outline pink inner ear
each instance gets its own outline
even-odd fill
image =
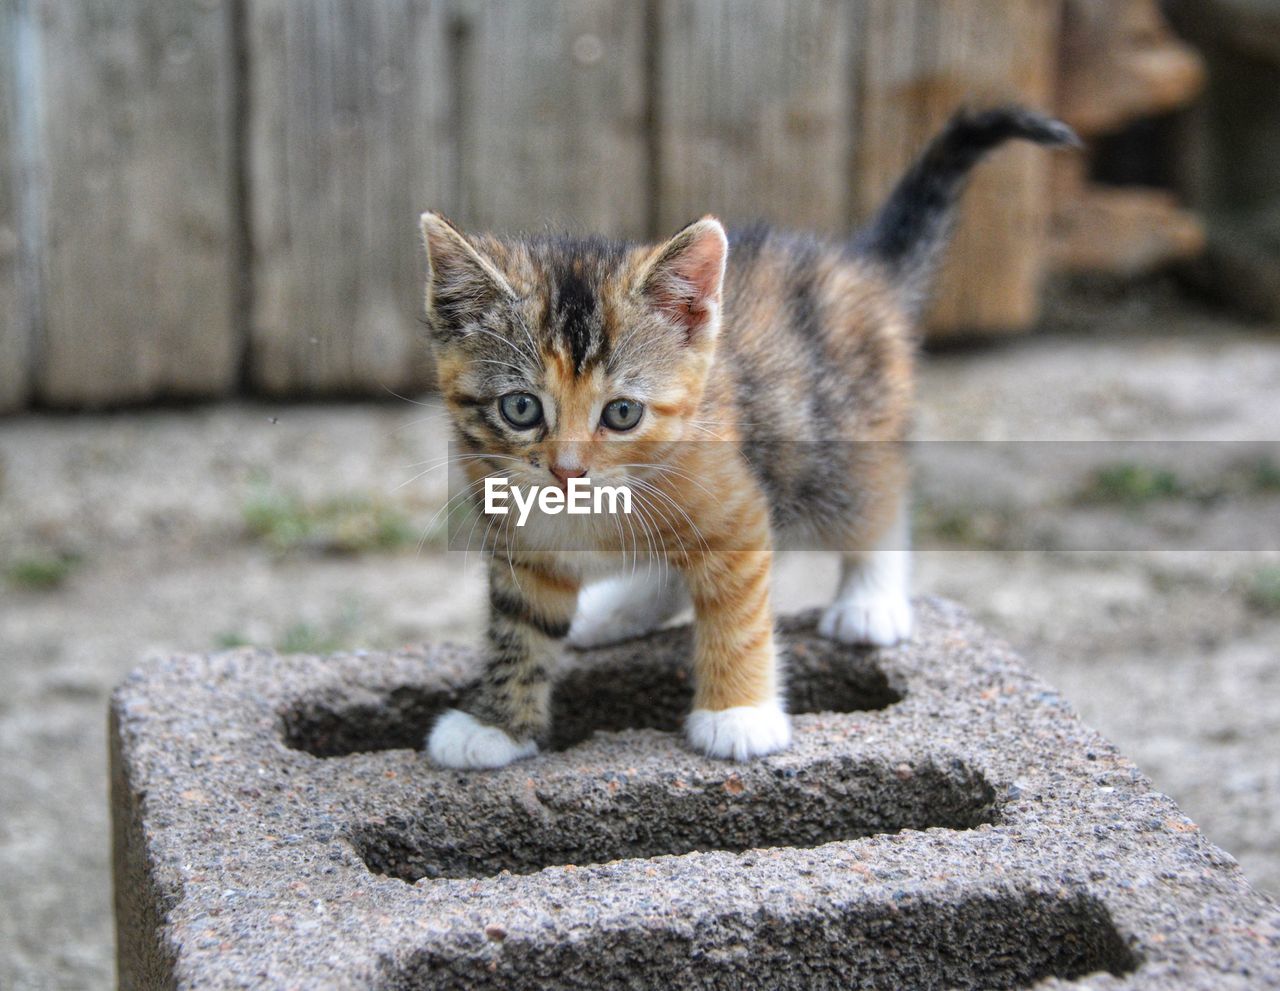
[[[724,236],[716,229],[702,233],[670,257],[661,261],[650,278],[647,291],[654,305],[669,319],[686,329],[691,336],[705,324],[710,314],[709,304],[717,301],[720,295],[724,260]]]

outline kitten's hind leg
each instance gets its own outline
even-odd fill
[[[682,576],[668,567],[642,567],[632,574],[613,576],[584,588],[580,595],[577,610],[566,642],[575,647],[588,648],[609,645],[646,634],[658,628],[689,606],[689,596]]]
[[[909,638],[912,624],[909,583],[910,568],[909,529],[906,506],[902,506],[874,549],[858,554],[842,553],[840,582],[836,599],[826,610],[819,623],[819,632],[827,637],[844,643],[885,647],[892,646]]]

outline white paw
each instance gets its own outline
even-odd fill
[[[427,750],[432,761],[443,767],[455,769],[485,769],[502,767],[514,761],[534,756],[539,749],[534,741],[517,741],[499,727],[483,724],[472,716],[459,710],[448,710],[439,717],[427,739]]]
[[[677,578],[669,577],[665,580],[643,575],[608,579],[586,587],[580,595],[578,606],[567,637],[568,644],[577,648],[586,649],[610,645],[647,634],[660,627],[684,606],[685,593]]]
[[[741,761],[779,751],[787,747],[790,741],[790,719],[777,700],[755,706],[743,706],[720,710],[696,709],[687,716],[685,727],[687,738],[693,747],[711,757],[730,758]]]
[[[826,610],[820,621],[818,629],[823,636],[848,644],[889,647],[909,639],[912,625],[911,605],[907,597],[898,592],[863,593],[839,599]]]

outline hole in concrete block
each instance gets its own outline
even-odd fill
[[[674,772],[629,774],[621,770],[530,783],[528,790],[513,797],[509,790],[486,788],[484,781],[463,777],[458,787],[466,791],[445,807],[435,800],[406,815],[355,827],[348,837],[371,871],[411,882],[421,879],[488,877],[505,870],[526,875],[550,866],[600,864],[616,860],[719,850],[733,852],[772,847],[806,847],[909,829],[968,829],[995,819],[995,791],[982,775],[957,758],[922,764],[910,769],[844,756],[817,759],[801,766],[718,765],[698,781],[685,781]]]
[[[672,732],[679,731],[692,702],[692,679],[684,665],[654,666],[631,663],[571,667],[557,682],[552,701],[553,708],[551,749],[562,750],[588,739],[594,732],[646,728]],[[902,700],[903,695],[892,687],[882,669],[864,652],[854,652],[834,646],[819,657],[816,651],[805,649],[799,659],[790,659],[787,666],[788,708],[791,713],[868,711],[883,709]]]
[[[1141,963],[1117,931],[1104,905],[1088,895],[1014,890],[936,900],[910,898],[846,903],[795,914],[714,915],[709,904],[706,920],[686,920],[678,927],[652,923],[596,932],[581,940],[545,941],[509,933],[498,957],[454,955],[436,949],[415,952],[380,984],[384,991],[451,987],[524,989],[539,988],[726,986],[814,989],[891,989],[895,991],[1025,988],[1049,978],[1072,979],[1103,971],[1118,976],[1132,972]]]
[[[642,728],[678,731],[693,698],[688,668],[677,660],[686,652],[658,649],[638,664],[634,650],[607,651],[589,661],[574,657],[558,679],[554,692],[551,749],[562,750],[588,739],[594,732]],[[291,747],[323,758],[398,748],[419,749],[435,717],[446,707],[458,704],[458,698],[419,686],[403,686],[382,696],[353,700],[330,694],[300,700],[282,713],[284,743]],[[788,649],[788,702],[792,713],[865,711],[885,708],[903,698],[868,652],[828,644],[803,643]],[[684,630],[660,636],[676,637]],[[653,660],[654,655],[673,660]]]
[[[359,753],[395,749],[421,749],[426,734],[438,714],[459,700],[448,693],[411,685],[399,687],[382,696],[358,701],[330,694],[300,700],[281,714],[284,742],[290,748],[307,752],[318,757],[336,757]]]

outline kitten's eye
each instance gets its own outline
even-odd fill
[[[502,415],[510,424],[518,429],[525,430],[536,426],[542,421],[543,413],[540,400],[532,394],[522,392],[505,395],[499,400],[499,407]]]
[[[602,418],[603,424],[610,429],[617,431],[627,431],[636,426],[640,420],[644,409],[643,404],[631,399],[615,399],[606,405],[603,411]]]

